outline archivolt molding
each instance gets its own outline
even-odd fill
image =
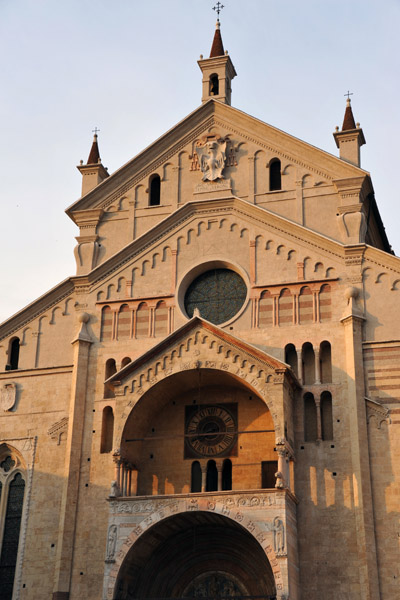
[[[173,343],[165,350],[161,349],[153,355],[143,364],[139,364],[131,378],[129,374],[132,368],[128,366],[107,381],[113,383],[117,398],[121,398],[119,412],[121,416],[118,420],[117,431],[117,439],[121,438],[124,425],[132,409],[143,395],[152,387],[160,381],[171,375],[189,370],[200,369],[213,369],[223,371],[230,374],[246,383],[263,398],[273,417],[276,437],[283,436],[281,412],[282,407],[278,407],[270,386],[285,384],[287,377],[291,378],[290,372],[283,363],[268,361],[268,356],[261,357],[261,351],[254,349],[255,355],[251,354],[250,348],[246,347],[234,338],[224,339],[222,330],[220,336],[200,326],[189,334],[185,338]],[[296,386],[294,379],[290,379],[291,386]],[[129,378],[130,384],[125,381]],[[123,400],[126,395],[127,399]]]
[[[287,567],[287,540],[285,539],[285,551],[274,551],[276,546],[273,521],[259,524],[254,518],[253,514],[249,515],[244,504],[240,504],[236,507],[235,501],[230,498],[222,498],[191,497],[187,498],[173,498],[160,501],[156,509],[150,513],[138,523],[132,523],[132,529],[125,539],[116,555],[115,560],[110,570],[106,587],[106,600],[112,600],[119,571],[128,553],[140,537],[155,525],[170,517],[195,511],[202,511],[221,515],[239,524],[253,536],[261,546],[266,554],[272,569],[279,598],[281,598],[286,587],[283,577],[281,565]],[[279,503],[279,517],[283,517],[285,500],[283,493]],[[264,506],[264,499],[254,494],[254,498],[258,502],[257,507]],[[111,506],[111,512],[118,512],[118,506]],[[271,508],[271,504],[267,502],[267,506]],[[112,515],[110,519],[116,519]]]

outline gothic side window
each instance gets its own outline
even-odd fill
[[[20,461],[14,452],[4,444],[0,450],[0,587],[2,600],[12,600],[13,591],[16,567],[17,563],[25,486],[25,479],[21,469],[21,465]]]

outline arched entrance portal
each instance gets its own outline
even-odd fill
[[[195,597],[219,599],[237,597],[275,598],[276,590],[271,566],[263,549],[254,537],[240,525],[224,516],[200,511],[193,513],[183,513],[170,517],[155,525],[139,538],[129,551],[121,566],[117,579],[114,600],[157,599]]]

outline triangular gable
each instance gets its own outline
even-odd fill
[[[297,385],[297,381],[291,370],[290,366],[250,344],[234,336],[215,325],[195,315],[184,325],[172,333],[159,343],[123,368],[108,379],[105,383],[123,387],[124,382],[139,374],[149,383],[160,374],[168,375],[172,373],[171,366],[174,358],[180,359],[181,370],[192,368],[219,368],[228,372],[235,372],[242,379],[249,379],[254,387],[260,386],[277,374],[288,374],[293,383]],[[142,387],[144,382],[139,380],[136,387]]]
[[[74,221],[74,212],[105,207],[137,184],[149,173],[156,170],[189,143],[201,136],[206,130],[215,125],[225,127],[233,133],[255,143],[261,147],[271,151],[277,156],[310,170],[328,180],[343,179],[353,177],[367,176],[368,172],[346,162],[331,154],[276,128],[237,109],[212,99],[198,108],[105,180],[85,196],[74,203],[65,211]]]

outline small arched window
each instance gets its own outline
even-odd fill
[[[105,370],[105,381],[117,372],[115,359],[109,359],[106,361]],[[113,386],[105,382],[104,387],[104,398],[111,398],[115,397]]]
[[[222,476],[222,490],[232,490],[232,463],[230,459],[225,459],[223,463]]]
[[[200,464],[197,460],[192,463],[191,470],[191,492],[193,493],[197,492],[201,492],[202,484],[202,473]]]
[[[324,391],[321,395],[321,406],[320,404],[321,412],[321,418],[322,440],[333,440],[333,428],[332,405],[332,397],[330,392]]]
[[[217,74],[212,74],[210,77],[210,88],[209,92],[210,96],[215,96],[219,95],[219,79]]]
[[[285,348],[285,362],[290,365],[294,373],[298,376],[298,359],[296,349],[294,345],[292,344],[287,344]]]
[[[218,491],[218,473],[215,461],[211,460],[207,463],[206,486],[206,492],[213,491]]]
[[[18,369],[19,358],[20,346],[20,341],[18,337],[15,337],[10,340],[9,346],[9,350],[8,354],[9,358],[8,364],[6,366],[6,370],[14,370]]]
[[[306,393],[304,396],[304,439],[306,442],[311,441],[316,441],[318,436],[317,421],[317,412],[314,397],[311,393]]]
[[[320,346],[320,365],[321,383],[328,383],[332,382],[332,373],[331,350],[331,344],[327,341],[323,341]]]
[[[132,362],[130,357],[124,357],[121,362],[121,369],[123,368]]]
[[[302,352],[303,370],[303,383],[306,385],[313,385],[315,382],[315,355],[313,347],[311,343],[307,342],[308,343],[303,344]]]
[[[107,453],[111,452],[113,444],[114,417],[112,408],[110,406],[106,406],[103,410],[102,421],[101,441],[100,452],[103,453]]]
[[[281,190],[281,163],[279,159],[274,159],[270,162],[269,169],[269,178],[270,188],[269,186],[270,191],[274,191]]]
[[[159,174],[155,174],[151,176],[149,184],[149,206],[160,206],[161,184],[161,180]]]

